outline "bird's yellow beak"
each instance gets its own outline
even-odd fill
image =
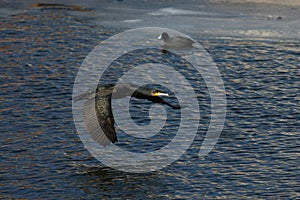
[[[156,91],[152,93],[152,96],[169,96],[169,94],[160,92],[158,91]]]

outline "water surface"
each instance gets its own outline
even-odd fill
[[[214,150],[204,159],[199,159],[197,154],[207,127],[209,116],[209,97],[205,91],[205,87],[196,87],[200,83],[194,83],[203,112],[203,126],[199,128],[198,135],[189,150],[176,162],[160,171],[144,174],[132,174],[122,172],[106,167],[88,153],[80,140],[73,122],[71,102],[73,84],[77,71],[85,57],[99,42],[118,32],[117,28],[105,27],[86,22],[64,12],[53,10],[32,10],[32,11],[4,17],[0,25],[1,73],[1,117],[0,154],[1,158],[0,185],[0,198],[51,199],[61,198],[110,199],[174,199],[231,198],[299,198],[299,182],[300,174],[299,149],[300,145],[299,128],[300,41],[280,40],[243,39],[232,37],[212,37],[204,38],[196,34],[192,35],[210,54],[216,63],[224,81],[227,98],[227,116],[223,132]]]

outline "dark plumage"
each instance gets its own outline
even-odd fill
[[[138,99],[146,99],[155,103],[159,103],[168,105],[174,109],[181,109],[181,106],[175,106],[163,100],[160,96],[168,96],[168,94],[162,92],[146,86],[136,87],[132,85],[128,84],[120,84],[116,85],[112,84],[107,84],[109,85],[99,86],[96,91],[95,98],[96,99],[92,98],[92,92],[82,94],[73,100],[87,99],[84,110],[84,122],[88,131],[95,140],[95,141],[104,146],[108,146],[111,142],[114,143],[118,141],[115,130],[114,123],[115,123],[112,111],[111,104],[111,98],[117,99],[122,98],[129,96],[134,97]],[[92,112],[95,110],[96,113]]]

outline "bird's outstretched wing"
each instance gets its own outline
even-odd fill
[[[114,119],[111,108],[111,97],[112,96],[108,95],[107,96],[103,96],[97,97],[94,99],[89,100],[85,103],[84,114],[84,120],[86,127],[88,131],[96,142],[103,146],[108,146],[111,142],[114,143],[117,141],[117,138],[114,125]]]

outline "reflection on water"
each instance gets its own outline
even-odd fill
[[[1,109],[0,170],[1,198],[79,198],[139,198],[163,198],[167,199],[182,198],[238,198],[247,196],[295,198],[299,195],[299,127],[300,43],[283,41],[249,41],[229,39],[208,39],[196,38],[207,50],[216,62],[224,81],[227,94],[227,116],[224,129],[216,148],[204,159],[198,159],[197,154],[209,121],[209,98],[203,87],[196,88],[203,111],[203,125],[199,129],[199,134],[191,147],[181,159],[161,171],[147,174],[130,174],[116,171],[105,167],[90,155],[83,146],[76,132],[72,117],[71,102],[72,87],[76,73],[86,55],[100,42],[115,32],[104,28],[86,25],[71,17],[53,12],[34,11],[33,13],[21,14],[2,19],[0,26],[1,72]]]

